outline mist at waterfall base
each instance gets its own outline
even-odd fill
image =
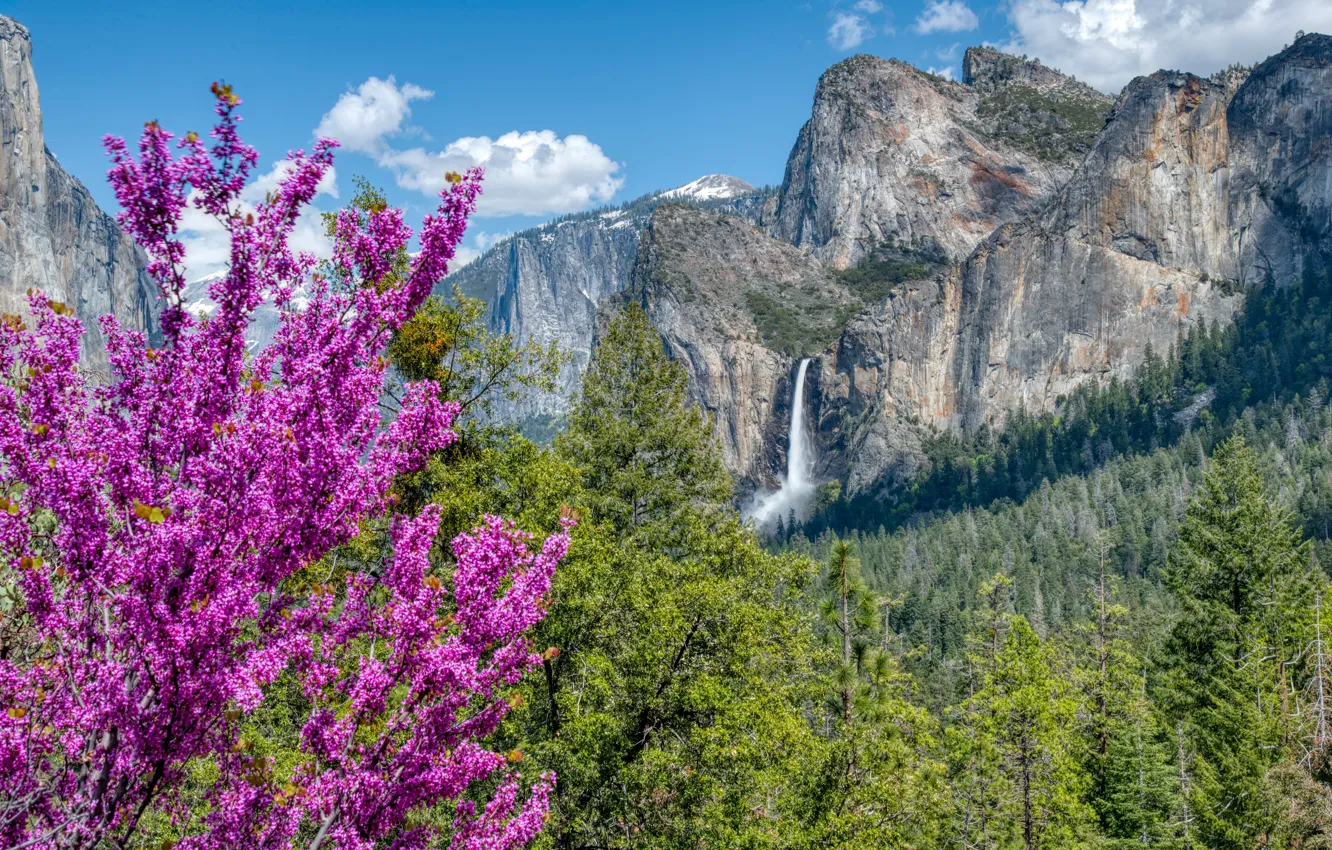
[[[793,511],[797,517],[803,519],[815,487],[812,477],[813,455],[807,432],[805,420],[804,385],[810,359],[806,358],[800,362],[793,392],[788,439],[787,470],[780,486],[775,492],[756,492],[744,512],[760,529],[771,528],[780,516],[784,521]]]

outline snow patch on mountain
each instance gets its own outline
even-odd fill
[[[742,180],[728,175],[716,174],[708,174],[684,185],[661,193],[662,198],[682,198],[700,201],[731,199],[754,192],[756,188]]]

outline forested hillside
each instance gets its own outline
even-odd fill
[[[569,779],[552,806],[554,846],[982,847],[986,848],[1323,846],[1332,814],[1332,792],[1325,784],[1328,661],[1324,645],[1321,519],[1332,459],[1332,411],[1318,398],[1237,410],[1225,432],[1194,428],[1155,449],[1094,462],[1088,474],[1045,479],[1021,501],[937,511],[898,528],[808,536],[798,527],[769,542],[767,556],[753,549],[724,503],[728,491],[704,422],[685,400],[682,370],[665,360],[650,324],[632,307],[613,321],[591,367],[568,431],[551,451],[581,472],[583,520],[539,643],[548,646],[544,675],[529,683],[506,734],[513,747]]]
[[[1061,400],[1056,411],[1032,414],[1020,409],[1011,412],[1002,428],[966,435],[939,430],[927,444],[930,468],[924,475],[890,491],[827,500],[806,531],[814,536],[824,529],[895,527],[926,513],[1025,498],[1045,481],[1068,475],[1085,475],[1114,459],[1174,445],[1190,434],[1207,449],[1232,431],[1241,419],[1263,422],[1281,415],[1281,406],[1303,399],[1302,407],[1318,407],[1328,399],[1329,378],[1332,374],[1332,320],[1326,308],[1332,301],[1332,271],[1312,254],[1307,258],[1303,277],[1281,286],[1271,279],[1248,290],[1242,311],[1230,326],[1195,326],[1166,351],[1148,349],[1144,362],[1129,382],[1112,378],[1106,386],[1086,383]]]
[[[940,719],[954,811],[953,830],[979,830],[956,845],[1001,847],[1021,833],[1026,846],[1071,846],[1093,834],[1113,844],[1180,847],[1325,846],[1332,801],[1324,776],[1325,595],[1332,513],[1332,423],[1327,364],[1332,345],[1326,308],[1332,289],[1328,267],[1311,251],[1303,278],[1283,286],[1270,279],[1246,293],[1244,310],[1231,327],[1198,329],[1163,353],[1150,353],[1132,381],[1081,387],[1050,414],[1013,413],[1003,429],[966,438],[939,433],[928,446],[932,468],[900,490],[845,500],[836,486],[825,487],[812,520],[782,524],[768,546],[836,565],[848,550],[858,553],[881,652],[890,652],[917,687],[915,700]],[[1069,831],[1049,845],[1028,841],[1027,796],[1039,778],[1045,782],[1043,830],[1065,818]],[[1003,807],[1018,798],[1023,816],[1006,822]],[[1045,771],[1029,774],[1028,756]],[[1036,711],[1015,721],[1008,711]]]

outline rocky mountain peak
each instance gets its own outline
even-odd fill
[[[903,243],[960,260],[997,226],[1020,218],[1061,185],[1102,124],[1109,100],[1076,83],[1021,91],[1013,83],[995,90],[1006,98],[987,97],[975,88],[931,75],[900,61],[858,54],[826,70],[816,87],[811,118],[802,129],[790,154],[775,214],[764,222],[775,234],[840,269],[858,264],[881,243]]]
[[[1324,250],[1332,249],[1332,146],[1326,142],[1332,135],[1332,36],[1313,33],[1298,38],[1292,45],[1255,67],[1230,100],[1225,114],[1232,141],[1232,182],[1249,200],[1234,211],[1237,226],[1246,227],[1241,247],[1245,261],[1256,268],[1270,269],[1277,281],[1299,272],[1299,261],[1282,263],[1280,258],[1299,254],[1294,237],[1319,242]]]
[[[1294,60],[1305,60],[1320,65],[1326,65],[1332,61],[1332,36],[1326,34],[1313,32],[1300,34],[1292,45],[1267,61],[1271,62],[1276,59],[1287,62]]]

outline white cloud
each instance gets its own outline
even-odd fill
[[[446,176],[451,171],[461,172],[473,166],[484,166],[487,171],[477,214],[490,215],[570,213],[610,200],[624,183],[617,173],[622,167],[585,136],[573,134],[560,138],[552,130],[509,132],[494,139],[484,136],[459,138],[439,150],[394,147],[388,140],[408,132],[403,122],[411,115],[410,102],[431,97],[432,92],[409,83],[399,87],[392,76],[384,80],[371,77],[354,92],[345,92],[320,122],[315,134],[337,138],[345,148],[370,155],[381,166],[391,170],[399,187],[417,190],[432,198],[447,185]]]
[[[856,10],[864,12],[868,14],[875,14],[883,10],[883,4],[878,0],[860,0],[853,6]]]
[[[354,91],[343,93],[332,109],[324,115],[315,131],[316,136],[336,139],[344,149],[374,154],[381,150],[386,136],[396,135],[402,131],[402,122],[411,114],[410,103],[415,100],[430,99],[434,92],[409,83],[399,88],[394,78],[391,74],[386,80],[371,76]]]
[[[859,15],[840,12],[834,13],[833,20],[827,33],[827,39],[830,45],[840,50],[847,50],[855,48],[873,35],[873,28]]]
[[[918,33],[925,34],[936,32],[957,32],[974,30],[978,27],[979,21],[976,15],[963,0],[928,0],[925,8],[915,21],[914,28]]]
[[[448,275],[451,275],[470,264],[484,254],[484,249],[464,244],[460,244],[455,247],[454,257],[450,262],[448,268]]]
[[[948,47],[935,50],[934,54],[940,61],[947,62],[952,62],[956,60],[960,53],[961,43],[954,43]]]
[[[185,262],[188,279],[195,280],[221,270],[227,266],[230,256],[230,241],[224,223],[189,204],[183,212],[180,237],[186,248]],[[308,205],[295,223],[289,242],[293,250],[312,253],[320,257],[331,256],[332,244],[326,235],[317,209]],[[275,163],[269,171],[259,176],[242,190],[240,201],[241,213],[254,212],[256,204],[263,200],[266,193],[275,190],[281,178],[292,167],[289,161],[283,160]],[[331,167],[318,185],[317,194],[337,198],[336,171]]]
[[[1099,88],[1113,93],[1134,77],[1164,68],[1208,74],[1234,63],[1252,64],[1274,53],[1293,40],[1296,29],[1325,32],[1332,29],[1332,4],[1325,0],[1175,0],[1171,3],[1141,0],[1014,0],[1009,9],[1011,40],[1002,49],[1039,58],[1046,64],[1073,74]]]
[[[941,77],[948,80],[955,80],[954,71],[952,67],[947,66],[942,68],[929,67],[927,70],[928,73]]]
[[[615,176],[621,165],[607,157],[600,147],[582,135],[571,134],[561,139],[551,130],[506,133],[495,140],[485,136],[460,138],[435,153],[421,148],[388,151],[378,157],[379,164],[392,170],[399,186],[414,189],[432,197],[447,185],[446,173],[484,165],[486,172],[478,212],[483,215],[570,213],[610,200],[623,184],[623,178]]]

